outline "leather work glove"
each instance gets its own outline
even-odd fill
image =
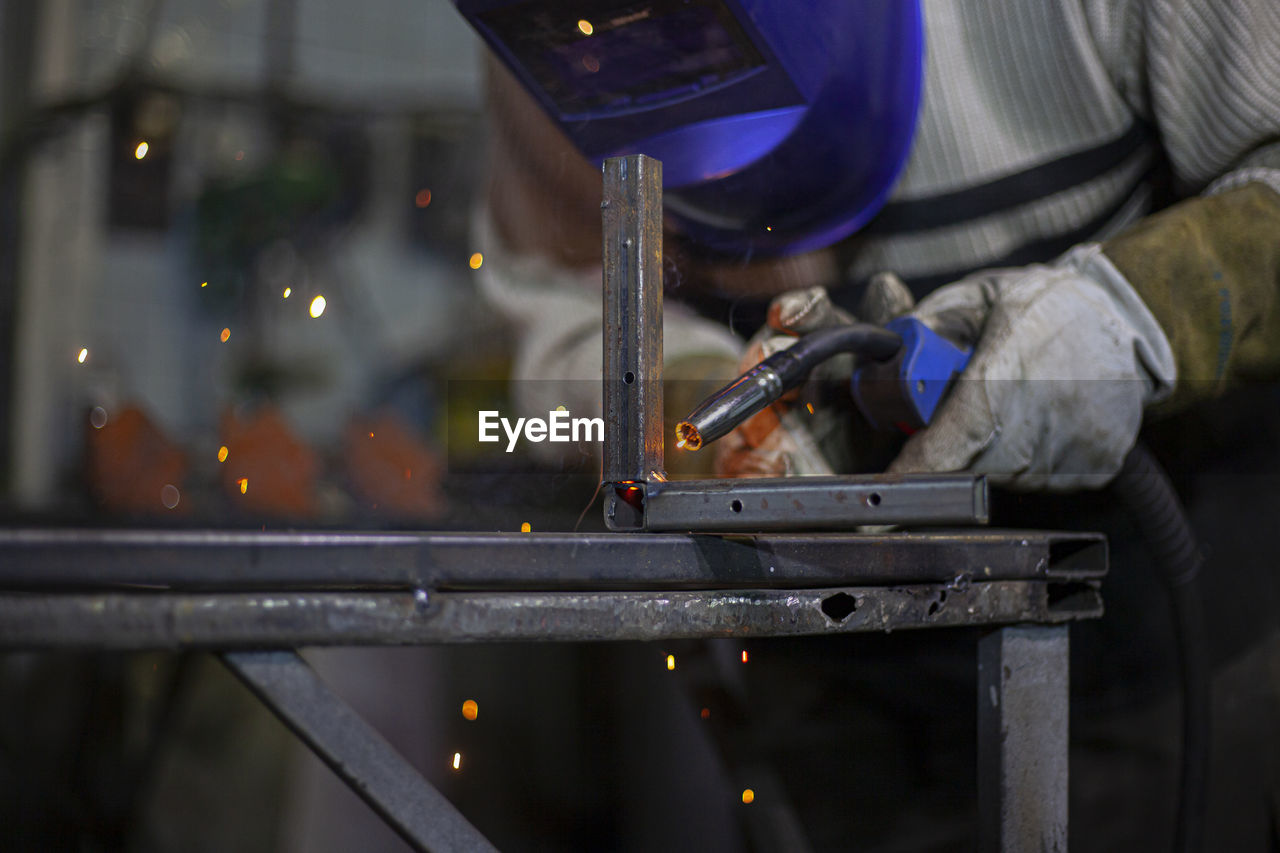
[[[834,473],[834,466],[822,449],[847,439],[844,428],[850,411],[798,405],[799,389],[795,389],[778,402],[751,418],[715,444],[716,472],[721,476],[742,477],[816,476]],[[856,321],[854,317],[833,303],[824,287],[813,287],[785,292],[771,301],[766,325],[750,340],[739,364],[739,373],[748,370],[763,359],[794,344],[800,335]],[[896,275],[882,272],[871,280],[859,304],[859,314],[867,322],[882,324],[912,308],[911,293]],[[854,365],[853,356],[842,354],[817,367],[811,379],[830,381],[845,397]]]
[[[1171,395],[1176,377],[1174,356],[1164,332],[1141,298],[1097,244],[1080,245],[1052,264],[982,272],[942,288],[924,299],[913,313],[936,332],[975,348],[969,365],[943,401],[931,425],[910,439],[889,468],[889,473],[971,471],[990,475],[994,482],[1022,489],[1067,490],[1102,487],[1114,477],[1136,439],[1145,407]]]

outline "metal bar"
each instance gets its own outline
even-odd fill
[[[296,652],[227,652],[222,660],[266,705],[407,842],[419,851],[497,851],[493,846],[455,807],[414,769],[378,732],[333,692]]]
[[[986,478],[960,474],[906,477],[868,476],[683,481],[649,484],[644,501],[644,523],[647,530],[738,531],[852,529],[865,524],[984,524],[988,519]]]
[[[1067,849],[1068,785],[1068,702],[1069,638],[1067,626],[1007,626],[979,640],[978,713],[980,849],[989,853],[1018,853],[1030,850],[1064,853]]]
[[[605,427],[603,482],[612,484],[641,483],[663,473],[662,361],[663,357],[662,300],[662,163],[642,155],[607,159],[603,165],[603,185],[604,397]],[[621,514],[629,505],[618,501],[613,514],[607,516],[613,529],[629,529],[635,521]]]
[[[595,641],[788,636],[1029,622],[1057,622],[1100,615],[1102,607],[1096,586],[1082,585],[1063,607],[1051,584],[1037,580],[893,587],[848,587],[813,590],[770,590],[658,592],[464,593],[187,593],[0,594],[0,648],[95,648],[116,650],[194,648],[278,648],[333,645],[398,645],[524,641]]]
[[[785,534],[730,536],[655,534],[324,533],[308,532],[0,529],[0,589],[108,589],[129,586],[192,590],[307,590],[343,588],[561,590],[804,587],[948,582],[960,576],[976,580],[1037,579],[1069,580],[1103,577],[1107,568],[1106,540],[1100,534],[980,529],[955,532],[868,534]]]

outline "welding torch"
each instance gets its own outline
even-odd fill
[[[971,348],[960,346],[932,331],[915,317],[903,316],[882,327],[858,323],[820,330],[801,337],[790,348],[774,353],[704,401],[676,427],[677,447],[693,451],[723,436],[801,383],[816,366],[840,353],[853,353],[860,362],[851,379],[851,392],[864,417],[876,428],[894,427],[909,433],[927,425],[953,379],[964,370],[972,353]]]

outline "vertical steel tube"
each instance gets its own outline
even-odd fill
[[[1048,853],[1066,853],[1068,806],[1068,627],[1064,626],[1014,626],[1000,629],[980,639],[978,657],[978,761],[980,825],[980,850],[984,853],[1014,853],[1033,850]]]
[[[663,473],[662,324],[662,163],[642,154],[608,159],[603,165],[603,194],[604,398],[605,428],[603,482],[614,487],[606,491],[606,520],[616,529],[640,527],[640,510],[619,497],[619,484],[643,483]]]

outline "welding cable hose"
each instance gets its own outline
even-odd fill
[[[816,366],[841,353],[853,353],[861,358],[882,361],[892,358],[902,346],[902,336],[880,326],[864,323],[852,323],[811,332],[797,339],[794,344],[769,356],[700,406],[677,426],[677,435],[681,447],[694,450],[723,436],[754,414],[781,398],[786,392],[800,384]]]
[[[1203,848],[1210,742],[1210,669],[1205,618],[1198,579],[1204,561],[1187,515],[1169,477],[1152,453],[1140,441],[1129,453],[1112,485],[1113,492],[1133,517],[1153,553],[1170,593],[1172,614],[1177,635],[1183,693],[1183,737],[1179,799],[1174,850],[1178,853],[1199,853]]]

